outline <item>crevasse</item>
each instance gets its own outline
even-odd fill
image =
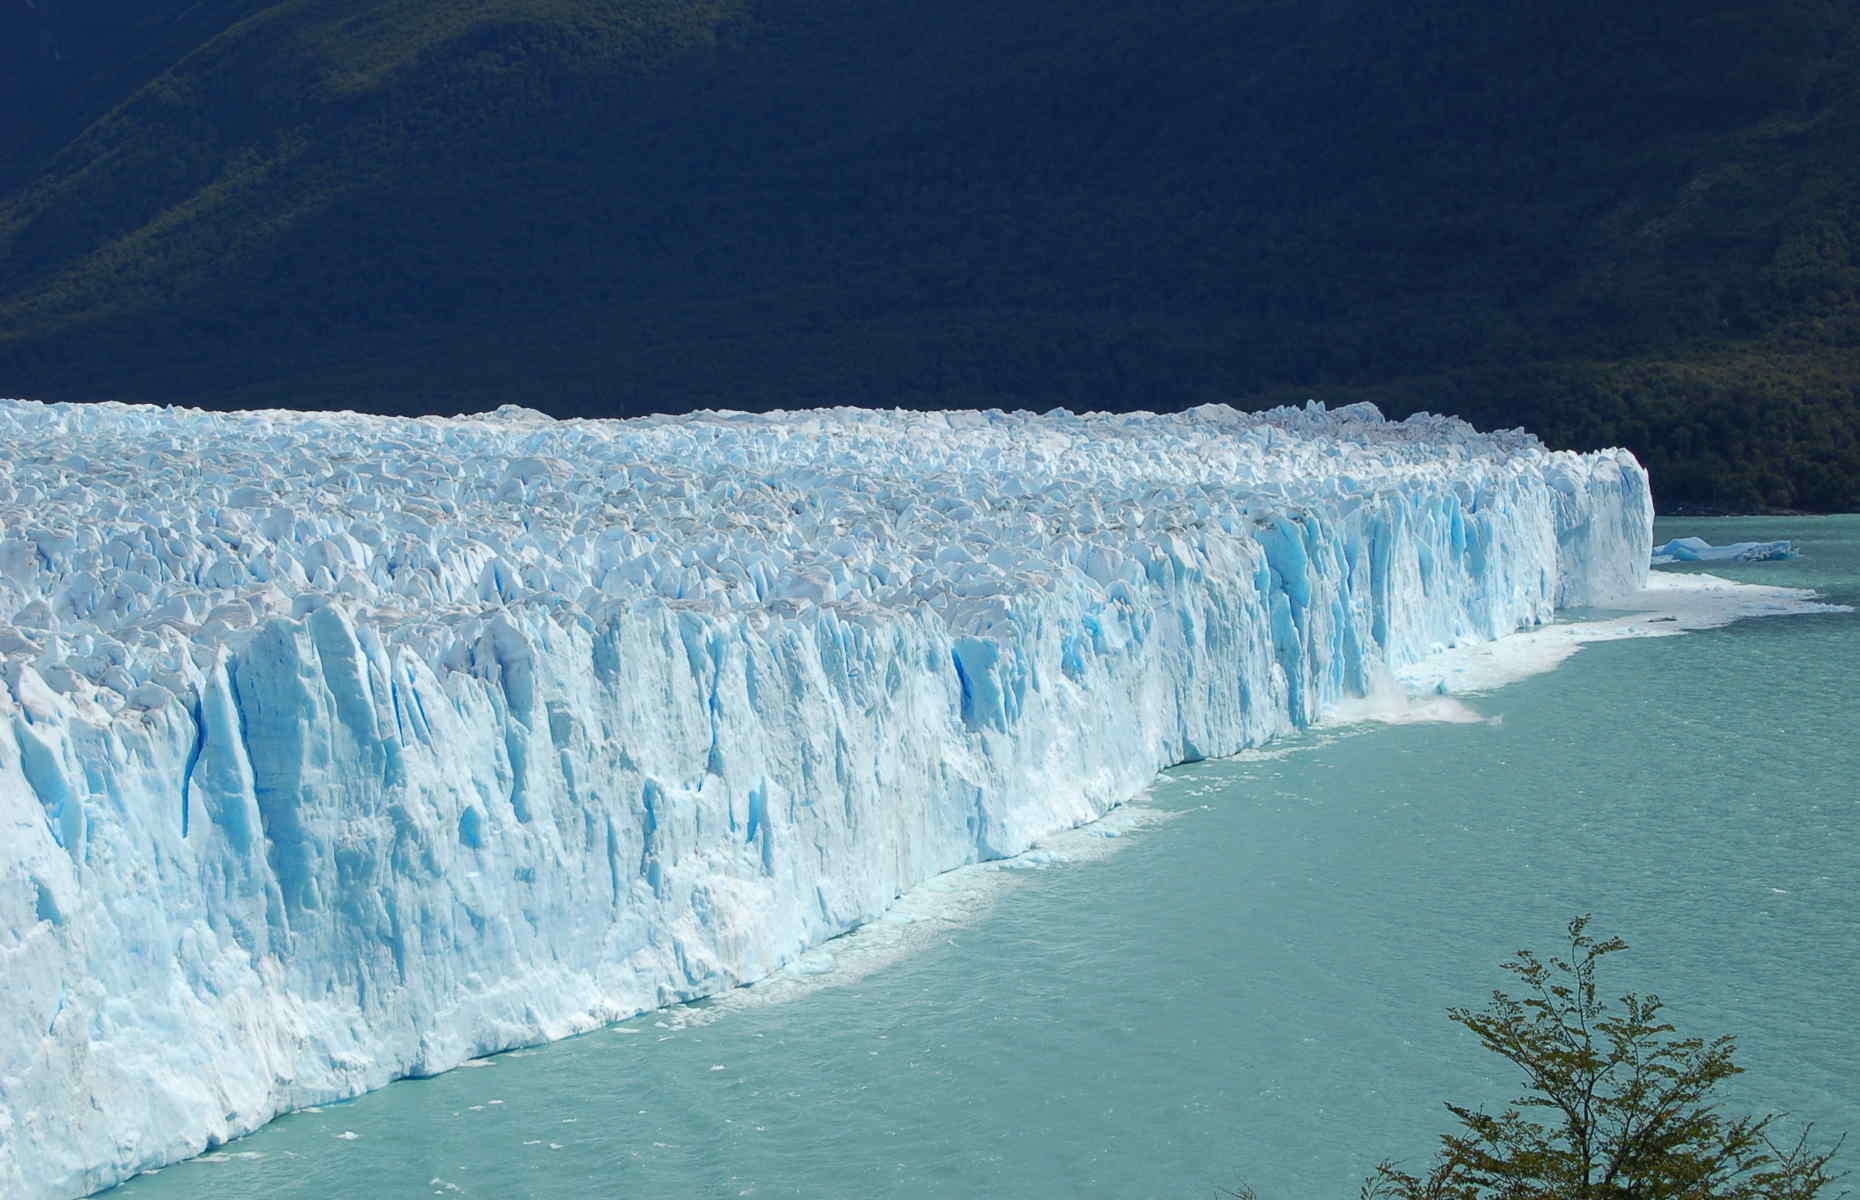
[[[276,1114],[758,979],[809,946],[871,919],[914,883],[1100,816],[1170,763],[1232,753],[1294,728],[1436,646],[1497,637],[1642,584],[1652,541],[1647,477],[1627,452],[1551,453],[1520,430],[1481,435],[1450,417],[1386,422],[1370,408],[1116,415],[830,411],[559,423],[518,408],[453,420],[36,404],[0,401],[0,1194],[32,1199],[77,1196],[247,1132]]]

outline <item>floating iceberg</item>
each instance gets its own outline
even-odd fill
[[[1306,724],[1432,648],[1494,639],[1643,585],[1652,517],[1645,473],[1627,452],[1553,453],[1519,430],[1482,435],[1450,417],[1386,422],[1370,407],[1152,415],[824,412],[557,422],[518,408],[453,420],[0,403],[0,1195],[71,1197],[226,1141],[277,1114],[762,978],[813,945],[878,916],[905,890],[951,867],[1023,851],[1044,835],[1100,817],[1170,763],[1235,752]]]
[[[1695,562],[1755,562],[1797,558],[1798,552],[1793,541],[1744,542],[1715,547],[1702,539],[1694,537],[1674,538],[1653,548],[1651,561],[1653,565]]]

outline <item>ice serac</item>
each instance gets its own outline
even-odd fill
[[[827,412],[558,423],[519,409],[449,420],[0,403],[0,1195],[72,1197],[245,1133],[276,1114],[763,977],[806,947],[872,918],[919,880],[1102,815],[1170,763],[1234,752],[1296,727],[1437,646],[1498,637],[1643,582],[1652,544],[1647,478],[1628,453],[1554,454],[1518,430],[1482,435],[1448,417],[1386,422],[1371,408],[1119,415]]]

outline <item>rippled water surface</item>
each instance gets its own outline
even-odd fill
[[[1741,1035],[1733,1105],[1784,1109],[1853,1135],[1846,1159],[1860,1161],[1860,615],[1774,617],[1681,637],[1594,644],[1553,672],[1469,701],[1488,722],[1355,728],[1311,734],[1273,754],[1170,771],[1137,807],[1158,811],[1073,835],[1057,861],[957,873],[917,900],[887,966],[857,970],[859,935],[774,1004],[747,995],[667,1013],[287,1118],[204,1158],[135,1180],[110,1195],[131,1198],[538,1197],[1211,1196],[1245,1178],[1267,1199],[1349,1195],[1378,1158],[1424,1160],[1445,1123],[1441,1100],[1503,1104],[1516,1080],[1441,1015],[1449,1004],[1477,1005],[1501,979],[1494,964],[1523,944],[1549,950],[1573,912],[1634,943],[1603,984],[1661,992],[1682,1030]],[[1717,543],[1794,536],[1807,553],[1796,561],[1713,569],[1733,579],[1817,587],[1831,600],[1860,605],[1860,517],[1662,521],[1657,539],[1692,533]]]

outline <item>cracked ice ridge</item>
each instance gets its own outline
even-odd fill
[[[1551,453],[1522,431],[1481,434],[1451,417],[1386,422],[1370,407],[1104,415],[834,411],[560,422],[515,407],[460,420],[0,403],[0,1195],[70,1197],[220,1143],[279,1114],[763,977],[811,946],[876,916],[913,884],[1103,815],[1167,764],[1254,747],[1439,646],[1488,640],[1642,586],[1651,555],[1646,475],[1627,452]]]

